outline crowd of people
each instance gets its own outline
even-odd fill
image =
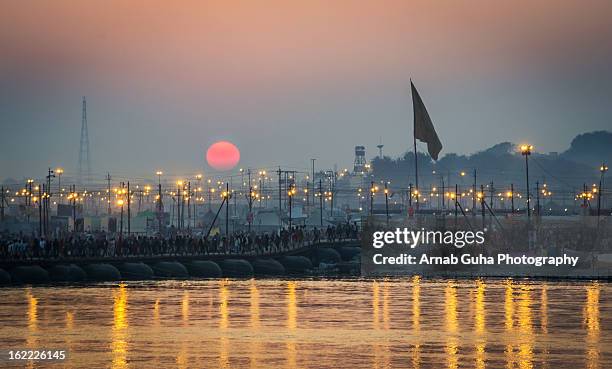
[[[346,223],[325,228],[309,228],[298,226],[275,231],[257,233],[242,230],[226,235],[218,233],[213,235],[185,234],[169,231],[169,236],[121,235],[103,232],[87,233],[69,233],[60,237],[37,237],[33,235],[2,233],[0,237],[0,258],[5,259],[110,257],[135,256],[216,254],[253,254],[258,255],[279,253],[311,244],[355,240],[360,236],[357,224]]]

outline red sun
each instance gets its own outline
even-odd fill
[[[217,141],[208,148],[206,155],[207,162],[213,169],[224,171],[230,170],[236,166],[240,159],[240,151],[234,144],[228,141]]]

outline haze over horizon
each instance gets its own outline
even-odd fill
[[[0,78],[1,178],[42,175],[47,167],[63,166],[67,173],[76,172],[81,122],[81,96],[87,96],[90,146],[94,173],[118,172],[152,176],[157,167],[174,174],[205,170],[205,149],[216,140],[229,139],[241,149],[241,167],[284,166],[308,168],[313,157],[320,168],[351,167],[354,145],[366,145],[368,157],[375,157],[381,136],[385,155],[395,157],[412,148],[412,109],[408,83],[411,77],[424,100],[444,147],[441,154],[470,154],[504,141],[533,143],[539,152],[565,151],[576,134],[612,128],[612,74],[608,72],[612,61],[612,2],[595,0],[557,2],[549,0],[517,4],[492,3],[484,0],[451,2],[411,1],[368,1],[357,4],[321,1],[213,1],[173,3],[161,1],[98,1],[82,2],[61,0],[52,2],[6,1],[0,14]]]

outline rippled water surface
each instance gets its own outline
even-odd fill
[[[612,368],[612,287],[605,282],[557,282],[494,280],[431,280],[415,278],[376,280],[231,280],[143,282],[73,287],[0,288],[0,348],[66,348],[69,352],[69,359],[58,364],[26,363],[28,367],[109,368],[273,368],[379,368],[396,367],[419,368],[583,368]]]

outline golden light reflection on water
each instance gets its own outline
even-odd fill
[[[153,308],[153,319],[154,327],[159,327],[160,323],[160,300],[161,299],[157,298],[154,303]]]
[[[541,295],[540,312],[541,330],[543,334],[549,333],[548,332],[548,297],[547,286],[544,284],[541,289]]]
[[[38,299],[34,297],[32,293],[31,288],[29,288],[26,293],[26,296],[28,304],[27,317],[28,315],[28,330],[30,334],[29,337],[33,339],[32,335],[36,333],[38,329]]]
[[[389,287],[389,282],[385,280],[383,283],[383,302],[382,306],[383,306],[382,312],[383,320],[383,327],[386,331],[390,328],[389,323],[390,325],[390,317],[389,300],[390,300],[389,296],[390,290],[389,292],[390,285]]]
[[[66,327],[68,331],[72,330],[74,323],[74,316],[73,312],[67,311],[65,321],[66,319]]]
[[[112,363],[111,367],[114,369],[128,368],[127,356],[128,348],[127,338],[128,320],[127,316],[128,304],[128,293],[125,284],[120,284],[117,290],[113,291],[113,298],[114,302],[113,309],[113,313],[112,340],[111,344],[112,356]]]
[[[189,321],[189,293],[190,292],[186,291],[183,293],[183,297],[181,303],[181,308],[182,320],[184,325],[188,325]]]
[[[389,309],[389,282],[385,280],[381,283],[373,280],[372,291],[372,316],[374,330],[381,330],[381,320],[382,322],[382,329],[387,330],[389,329],[390,316]],[[373,368],[390,368],[390,352],[388,343],[388,339],[384,338],[383,339],[374,341],[371,346],[373,354],[372,359],[373,360],[372,365]],[[380,292],[382,283],[382,303],[380,297],[381,291]],[[381,304],[382,306],[382,313],[381,310]]]
[[[478,280],[477,284],[475,302],[474,317],[476,338],[475,351],[475,367],[478,369],[484,369],[486,360],[486,320],[485,297],[485,290],[486,286],[483,280]]]
[[[229,302],[230,294],[229,290],[230,280],[224,279],[219,282],[219,327],[222,334],[219,340],[219,345],[218,368],[230,368],[229,355],[229,339],[227,336],[227,331],[229,327]]]
[[[540,324],[541,336],[546,337],[548,333],[548,289],[546,284],[544,283],[541,288],[540,299]],[[547,345],[543,345],[542,352],[542,368],[545,369],[549,368],[549,351]]]
[[[286,341],[286,352],[287,368],[297,368],[297,353],[295,337],[295,331],[297,328],[298,310],[297,305],[296,286],[296,282],[290,280],[287,284],[287,321],[286,325],[288,330],[289,336]]]
[[[524,369],[529,369],[533,368],[533,344],[534,338],[533,333],[531,307],[531,292],[529,286],[522,286],[519,294],[517,312],[519,341],[518,360],[519,368]]]
[[[513,284],[512,280],[507,280],[505,283],[505,298],[504,302],[505,322],[505,326],[506,330],[512,330],[514,323],[513,317],[514,313],[514,309]]]
[[[420,328],[420,314],[421,316],[420,309],[420,277],[415,275],[412,279],[413,286],[412,291],[412,317],[413,329],[418,332]]]
[[[73,355],[61,367],[163,368],[168,367],[260,368],[279,367],[293,368],[342,367],[388,368],[393,367],[430,368],[540,368],[544,367],[609,368],[612,355],[612,340],[609,335],[612,310],[612,287],[606,283],[513,281],[509,280],[432,280],[413,277],[408,279],[346,281],[304,280],[297,281],[261,280],[180,281],[133,283],[127,285],[61,289],[44,287],[6,289],[0,316],[0,343],[20,342],[38,347],[67,347]],[[57,303],[58,292],[68,303]]]
[[[297,307],[296,286],[296,282],[291,281],[287,283],[287,327],[290,332],[295,330],[297,327]]]
[[[27,348],[32,349],[36,349],[38,345],[38,338],[37,340],[38,332],[38,299],[33,296],[31,288],[26,289],[26,296],[28,304],[27,314],[28,330],[27,336],[26,343]],[[33,368],[34,366],[33,361],[27,361],[27,368]]]
[[[252,279],[250,282],[250,305],[249,309],[250,313],[250,327],[254,337],[259,330],[261,325],[260,320],[260,295],[256,280]],[[259,359],[262,349],[260,340],[256,339],[252,339],[250,345],[250,352],[249,363],[251,368],[255,369],[260,367],[260,363]]]
[[[445,328],[447,336],[447,341],[445,349],[447,361],[447,367],[450,369],[454,369],[458,368],[458,339],[457,335],[458,331],[457,310],[457,290],[453,281],[448,281],[445,290]]]
[[[190,309],[190,295],[188,291],[184,291],[183,296],[181,302],[181,313],[182,325],[185,327],[189,325]],[[178,353],[176,357],[176,362],[177,368],[182,369],[189,368],[189,355],[188,350],[184,342],[182,342]]]
[[[414,369],[419,369],[421,361],[420,354],[421,343],[420,342],[420,320],[421,316],[420,307],[420,276],[413,276],[412,281],[412,324],[415,338],[415,342],[412,349],[412,365]]]
[[[505,281],[505,298],[504,302],[505,318],[505,332],[504,339],[507,341],[505,350],[506,368],[514,368],[529,369],[534,368],[534,353],[535,335],[533,327],[532,300],[532,286],[528,284],[524,284],[515,286],[512,280]],[[518,289],[518,296],[515,295]]]
[[[74,324],[74,313],[71,311],[66,311],[65,316],[65,323],[66,333],[67,333],[65,337],[65,348],[70,352],[72,352],[74,348],[72,337]],[[66,368],[71,368],[73,367],[70,362],[67,362]]]
[[[229,326],[229,286],[228,288],[230,282],[227,280],[221,280],[219,283],[219,313],[220,317],[219,322],[219,326],[222,330],[226,330]]]
[[[512,280],[507,280],[505,283],[504,315],[505,319],[504,320],[505,330],[506,332],[504,337],[506,341],[512,341],[511,337],[514,325],[514,309],[513,284]],[[507,343],[505,349],[504,354],[505,352],[506,366],[508,368],[514,368],[514,348],[512,343]]]
[[[260,326],[260,297],[258,288],[255,280],[251,280],[250,285],[250,322],[252,330],[257,330]]]
[[[600,339],[600,316],[599,302],[600,288],[599,283],[595,282],[586,288],[586,299],[583,311],[584,319],[583,324],[586,328],[586,342],[587,346],[586,355],[586,367],[590,369],[595,369],[600,367],[599,361],[600,357],[599,339]]]
[[[379,329],[380,319],[379,314],[380,316],[379,307],[380,303],[380,299],[379,284],[375,279],[372,283],[372,316],[373,328],[377,330]]]

